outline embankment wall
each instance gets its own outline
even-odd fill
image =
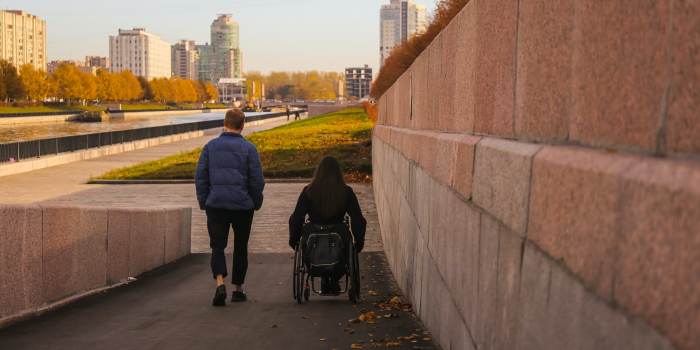
[[[127,279],[164,265],[189,254],[191,247],[191,207],[173,206],[142,208],[113,208],[58,205],[12,205],[0,204],[0,328],[37,315],[71,299],[86,295],[123,282]]]
[[[700,63],[692,56],[700,50],[700,2],[609,1],[593,4],[572,1],[528,0],[472,0],[393,86],[378,101],[378,123],[373,132],[374,187],[386,253],[395,276],[419,316],[444,349],[700,349],[700,83]]]

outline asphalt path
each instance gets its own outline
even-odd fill
[[[407,311],[397,310],[382,311],[374,304],[397,297],[404,299],[392,276],[385,258],[381,253],[364,253],[360,255],[363,298],[356,304],[351,303],[346,294],[335,297],[311,296],[310,300],[299,305],[292,297],[292,281],[293,253],[258,253],[249,255],[249,270],[244,288],[248,296],[248,302],[228,303],[225,307],[211,307],[215,286],[209,267],[209,254],[194,254],[137,277],[137,281],[82,299],[28,321],[0,330],[0,349],[292,349],[339,349],[387,347],[391,343],[397,343],[395,349],[439,349],[417,318]],[[352,323],[351,319],[357,320],[363,313],[373,311],[377,316],[372,322]],[[228,283],[227,288],[230,296],[233,287]],[[399,317],[384,317],[392,314]]]

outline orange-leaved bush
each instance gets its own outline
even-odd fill
[[[372,87],[370,95],[374,98],[378,98],[392,86],[400,77],[403,73],[407,71],[420,54],[426,49],[433,40],[452,20],[467,4],[470,0],[440,0],[426,27],[426,31],[417,35],[395,47],[381,69]]]

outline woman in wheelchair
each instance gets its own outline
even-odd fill
[[[314,177],[310,184],[303,189],[300,195],[294,211],[289,220],[289,229],[290,233],[289,244],[294,250],[304,233],[305,220],[308,213],[308,222],[317,225],[342,225],[347,214],[350,218],[350,228],[355,241],[355,247],[358,254],[363,248],[367,222],[363,216],[357,197],[351,187],[346,185],[337,159],[331,156],[323,157],[315,172]],[[339,281],[344,273],[332,273],[332,275],[321,278],[321,294],[336,294],[341,291]]]

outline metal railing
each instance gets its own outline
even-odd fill
[[[45,112],[33,112],[11,113],[0,113],[0,118],[21,117],[31,117],[63,115],[74,115],[79,114],[86,111],[81,110],[79,111],[67,111]],[[183,108],[172,108],[170,109],[149,109],[127,110],[111,110],[108,112],[115,113],[123,113],[146,112],[176,111],[193,111],[193,112],[209,110],[216,110],[218,109],[225,110],[228,108],[193,108],[189,109]],[[103,110],[106,112],[108,110]]]
[[[16,142],[0,143],[0,163],[9,162],[11,157],[16,161],[50,155],[64,153],[142,140],[196,131],[218,128],[223,128],[222,119],[204,121],[170,125],[150,127],[126,130],[76,135]],[[283,116],[287,113],[281,112],[247,117],[245,122],[250,122]]]

